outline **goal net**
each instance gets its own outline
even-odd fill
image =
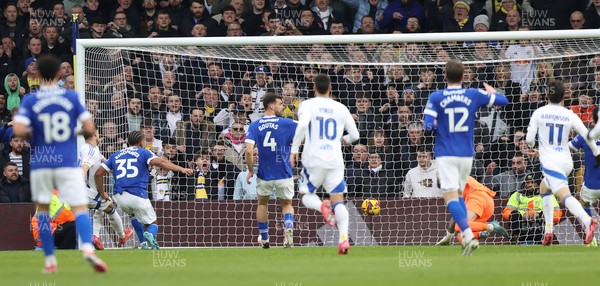
[[[314,96],[312,80],[319,73],[330,75],[333,97],[347,106],[355,118],[360,134],[359,143],[344,147],[350,219],[350,241],[356,245],[433,245],[445,235],[449,218],[438,183],[435,159],[432,152],[433,138],[424,135],[421,122],[424,107],[431,92],[445,87],[443,70],[446,60],[459,59],[466,65],[462,86],[480,89],[485,81],[509,98],[507,107],[481,108],[477,114],[475,158],[471,176],[497,193],[489,222],[496,220],[513,234],[512,241],[493,234],[481,241],[498,244],[540,242],[543,226],[538,184],[541,178],[537,149],[528,148],[524,137],[531,113],[545,102],[545,89],[549,81],[560,78],[566,84],[565,104],[590,125],[600,86],[600,58],[597,31],[541,32],[444,34],[313,37],[287,37],[85,40],[78,40],[77,87],[97,125],[102,139],[100,149],[106,157],[123,148],[128,131],[139,130],[145,134],[147,148],[178,165],[198,170],[193,178],[154,169],[148,191],[158,213],[159,241],[165,247],[253,246],[258,233],[255,217],[256,186],[245,184],[244,136],[249,123],[262,116],[261,98],[267,91],[282,94],[285,107],[283,116],[296,119],[299,102]],[[320,214],[307,209],[295,198],[295,245],[337,245],[336,232],[325,224]],[[558,243],[581,244],[582,230],[575,218],[557,204],[555,233]],[[269,204],[270,234],[275,245],[282,245],[283,223],[280,208],[273,199]],[[582,154],[574,152],[575,168],[569,179],[572,192],[578,195],[583,179]],[[367,198],[376,198],[382,205],[378,216],[364,216],[360,204]],[[101,231],[104,241],[117,241],[112,231],[105,227]]]

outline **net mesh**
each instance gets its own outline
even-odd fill
[[[346,45],[160,46],[105,48],[86,48],[85,83],[86,104],[99,128],[102,141],[100,148],[106,157],[123,147],[127,131],[140,130],[146,135],[147,148],[181,166],[197,169],[196,176],[190,177],[154,169],[149,187],[151,200],[155,201],[160,223],[163,227],[159,240],[166,246],[253,246],[257,233],[254,215],[256,194],[254,187],[241,183],[240,178],[245,176],[243,137],[249,123],[262,116],[260,97],[270,91],[284,95],[284,117],[297,119],[298,103],[313,96],[312,78],[319,73],[327,74],[332,78],[333,96],[348,107],[356,121],[361,138],[357,144],[344,147],[351,222],[350,240],[357,245],[433,244],[445,235],[446,222],[449,218],[437,185],[436,168],[432,154],[418,151],[419,146],[432,146],[433,139],[423,135],[421,122],[424,106],[430,93],[444,87],[443,64],[452,57],[465,62],[464,87],[481,88],[484,81],[509,97],[510,105],[480,110],[477,116],[475,158],[471,177],[497,192],[490,221],[497,220],[513,232],[513,241],[526,242],[540,241],[542,229],[541,201],[531,200],[524,183],[528,174],[537,179],[540,169],[537,150],[527,147],[524,136],[530,115],[536,108],[545,104],[545,86],[551,79],[562,79],[566,86],[565,103],[589,125],[592,121],[591,113],[600,89],[600,57],[597,39],[400,43],[358,43]],[[298,210],[295,236],[299,245],[335,245],[337,240],[333,231],[325,226],[319,214],[301,207],[295,199]],[[581,226],[565,211],[555,229],[560,243],[580,243]],[[577,193],[581,189],[583,169],[580,153],[574,153],[575,170],[569,178],[572,192]],[[271,234],[282,239],[282,220],[279,207],[272,201],[270,205]],[[382,211],[378,216],[365,216],[360,207],[366,197],[380,200]],[[503,212],[514,192],[522,193],[513,214]],[[485,243],[509,243],[508,239],[492,236]],[[206,186],[207,200],[200,189],[200,184]],[[526,213],[538,213],[529,219],[525,220]]]

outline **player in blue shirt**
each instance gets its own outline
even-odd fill
[[[592,217],[590,205],[595,203],[600,197],[600,169],[593,152],[587,144],[585,139],[582,135],[578,135],[569,143],[569,147],[575,151],[581,149],[584,151],[584,162],[585,166],[584,181],[580,194],[580,200],[583,207],[587,214]],[[593,111],[593,120],[596,125],[598,121],[598,106]],[[600,139],[595,139],[595,144],[600,147]]]
[[[70,205],[75,216],[76,229],[81,241],[81,248],[84,258],[98,272],[104,272],[108,270],[107,265],[94,254],[90,221],[87,208],[88,201],[83,171],[78,164],[76,124],[79,119],[83,123],[81,132],[85,135],[91,135],[96,131],[90,114],[86,111],[77,94],[73,91],[60,88],[57,83],[61,77],[60,60],[54,56],[45,55],[38,58],[38,69],[41,76],[39,90],[24,97],[18,112],[14,119],[14,136],[26,138],[30,138],[31,150],[31,181],[32,199],[36,204],[39,230],[45,257],[45,264],[44,273],[52,273],[57,272],[57,261],[54,255],[54,244],[50,226],[49,205],[54,189],[58,189],[61,201]]]
[[[292,170],[289,160],[291,144],[297,124],[290,119],[281,117],[284,108],[281,96],[273,93],[268,93],[263,96],[264,117],[251,123],[249,127],[246,139],[246,159],[248,170],[247,179],[248,183],[254,174],[253,152],[255,144],[258,148],[258,166],[257,183],[258,205],[256,214],[259,232],[258,242],[264,249],[269,248],[268,221],[267,203],[270,196],[275,193],[281,205],[284,216],[284,248],[293,247],[293,218],[294,211],[291,200],[294,194],[294,186]]]
[[[151,166],[157,166],[163,169],[180,172],[189,176],[194,173],[192,169],[187,169],[176,165],[162,157],[158,157],[151,152],[145,149],[145,141],[143,133],[139,131],[133,131],[128,134],[127,142],[129,147],[125,149],[115,152],[106,162],[102,163],[102,168],[98,169],[95,175],[95,181],[98,190],[104,190],[103,178],[109,172],[113,171],[114,184],[113,188],[114,198],[121,209],[132,216],[132,224],[141,243],[142,249],[147,249],[151,248],[155,250],[159,248],[157,240],[158,227],[156,223],[156,213],[148,198],[147,187]]]
[[[460,193],[464,188],[467,178],[470,173],[473,161],[474,151],[474,134],[475,114],[481,106],[505,105],[509,102],[505,96],[497,93],[495,89],[484,82],[485,90],[462,88],[462,80],[464,69],[463,64],[457,60],[449,60],[445,67],[445,74],[448,88],[432,93],[429,98],[424,113],[424,130],[429,131],[435,130],[435,142],[434,151],[438,168],[440,184],[449,211],[461,230],[462,236],[463,256],[470,256],[472,251],[478,248],[479,243],[474,237],[473,233],[468,224],[467,213],[465,202]]]

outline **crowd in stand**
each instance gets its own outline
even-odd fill
[[[195,178],[186,178],[161,170],[153,171],[153,199],[187,200],[255,198],[255,186],[237,180],[238,175],[245,177],[244,141],[248,123],[262,116],[261,97],[268,92],[282,94],[285,107],[283,116],[297,119],[296,111],[301,101],[313,96],[312,78],[319,73],[329,74],[333,84],[332,96],[349,107],[360,131],[361,141],[355,145],[346,147],[349,196],[411,198],[442,197],[438,187],[431,138],[424,135],[421,120],[423,109],[431,92],[444,87],[442,64],[414,65],[429,62],[443,63],[452,58],[479,63],[465,66],[464,87],[480,88],[485,81],[510,98],[506,108],[493,107],[479,112],[476,134],[476,157],[472,176],[505,197],[523,188],[526,175],[539,170],[537,150],[528,148],[524,138],[530,113],[545,102],[545,86],[549,80],[562,79],[568,88],[565,103],[589,125],[600,88],[600,56],[570,56],[572,50],[549,41],[521,41],[410,44],[312,45],[306,52],[306,62],[334,62],[341,51],[355,62],[395,62],[399,65],[368,65],[288,64],[279,60],[277,47],[265,63],[195,56],[131,51],[122,54],[124,62],[112,78],[98,78],[91,75],[86,78],[86,106],[94,117],[102,138],[100,148],[106,157],[123,147],[127,131],[140,130],[146,135],[147,148],[177,164],[198,170]],[[394,0],[274,0],[193,0],[43,1],[2,1],[0,75],[4,80],[5,91],[0,95],[0,164],[5,167],[0,184],[0,202],[19,201],[28,191],[28,148],[21,138],[12,138],[10,122],[23,95],[40,87],[35,57],[48,52],[63,59],[61,86],[72,89],[74,85],[71,44],[74,33],[80,38],[182,37],[320,35],[392,33],[517,31],[531,29],[567,29],[600,28],[600,1],[486,0]],[[566,54],[547,60],[532,60],[538,55]],[[18,177],[11,173],[12,167],[4,162],[16,162]],[[77,32],[71,29],[76,20]]]

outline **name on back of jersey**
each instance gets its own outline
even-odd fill
[[[38,113],[48,106],[55,104],[59,105],[68,111],[72,109],[73,107],[73,103],[66,98],[61,96],[57,96],[55,97],[43,97],[39,99],[38,100],[33,106],[32,109],[35,113]]]
[[[555,121],[569,121],[569,117],[568,116],[553,114],[542,114],[541,117],[541,119],[547,119]]]
[[[446,96],[440,103],[440,107],[444,108],[450,103],[458,101],[461,102],[466,103],[464,104],[469,105],[473,102],[472,101],[469,97],[465,96],[465,90],[463,89],[459,89],[455,90],[444,90],[442,95]]]
[[[270,129],[277,130],[279,126],[277,123],[279,120],[279,118],[268,118],[266,119],[261,119],[261,123],[262,123],[258,128],[259,131],[263,131],[263,130],[268,128]]]
[[[319,112],[327,113],[329,114],[333,113],[333,110],[329,108],[325,108],[321,107],[320,109],[319,107]]]
[[[129,154],[137,158],[141,155],[140,154],[133,150],[127,149],[123,150],[121,150],[119,154],[115,156],[115,159],[119,159],[120,157],[124,155]]]

